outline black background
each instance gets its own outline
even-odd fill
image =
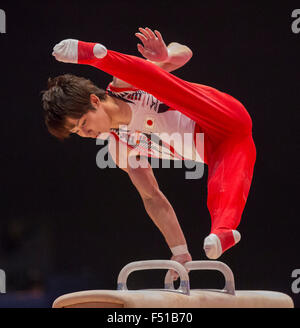
[[[5,10],[7,19],[7,34],[0,34],[1,114],[1,209],[0,232],[0,266],[7,274],[7,293],[0,296],[0,306],[26,306],[49,307],[55,298],[64,293],[86,289],[115,289],[118,272],[123,266],[134,260],[169,259],[171,254],[163,237],[147,215],[139,195],[125,173],[119,169],[100,170],[96,165],[96,155],[100,148],[93,140],[74,137],[62,143],[48,133],[44,124],[40,92],[45,89],[47,79],[68,72],[89,78],[104,89],[112,77],[92,67],[63,64],[55,61],[51,54],[53,46],[63,39],[70,38],[103,43],[109,49],[139,56],[136,45],[139,41],[134,35],[138,28],[147,26],[161,32],[167,44],[173,41],[188,45],[194,54],[190,62],[173,73],[185,80],[210,85],[230,94],[238,99],[245,105],[253,120],[253,135],[257,150],[257,158],[252,186],[239,229],[242,235],[240,244],[224,254],[220,259],[231,267],[235,275],[237,289],[254,289],[273,290],[286,293],[292,297],[296,307],[300,307],[300,296],[291,292],[292,270],[300,268],[299,254],[298,167],[299,148],[296,143],[297,119],[296,112],[299,107],[299,65],[300,35],[292,32],[292,11],[300,6],[298,2],[208,1],[98,1],[47,1],[1,2],[0,7]],[[185,169],[153,169],[160,187],[175,209],[194,260],[206,259],[202,247],[204,238],[210,233],[210,217],[206,205],[207,166],[201,180],[185,180]],[[132,274],[128,281],[129,288],[161,288],[165,271],[144,271]],[[223,281],[217,272],[190,272],[191,288],[223,288]]]

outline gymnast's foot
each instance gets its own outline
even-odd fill
[[[66,39],[57,44],[53,49],[52,55],[59,61],[66,63],[78,63],[83,62],[90,59],[96,58],[100,59],[105,57],[107,55],[107,51],[106,47],[98,43],[93,43],[80,41],[73,39]]]
[[[240,241],[241,237],[240,233],[236,230],[227,230],[223,229],[220,231],[216,231],[215,233],[211,233],[210,235],[205,238],[203,247],[205,251],[207,257],[211,259],[216,259],[220,257],[224,252],[236,244]]]

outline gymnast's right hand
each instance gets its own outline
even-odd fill
[[[176,261],[183,265],[187,262],[192,261],[192,257],[191,257],[190,253],[186,253],[184,254],[177,255],[175,256],[173,255],[171,259],[171,260]],[[172,280],[177,280],[179,276],[178,273],[173,270],[170,270],[171,276],[174,279]],[[189,273],[189,270],[188,271]]]
[[[80,60],[84,60],[96,58],[101,59],[107,55],[107,51],[106,47],[98,43],[85,42],[73,39],[65,39],[54,46],[52,54],[58,61],[66,63],[75,63],[77,64]]]

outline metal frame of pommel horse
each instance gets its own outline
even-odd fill
[[[63,295],[59,297],[54,301],[53,306],[55,308],[77,307],[78,308],[86,307],[107,308],[251,308],[255,307],[262,308],[277,308],[294,307],[292,299],[287,295],[279,292],[269,291],[249,291],[235,290],[235,286],[234,275],[229,266],[222,262],[218,261],[193,261],[187,262],[183,265],[178,262],[170,260],[147,260],[132,262],[124,266],[119,273],[117,281],[117,290],[94,290],[77,292]],[[163,289],[150,289],[128,290],[127,285],[127,278],[133,271],[160,269],[174,270],[178,273],[180,280],[180,284],[177,290],[174,286],[173,280],[169,270],[165,277]],[[222,273],[225,279],[225,285],[223,290],[211,289],[190,289],[189,270],[216,270]]]
[[[227,292],[228,294],[235,295],[235,289],[234,276],[231,270],[227,265],[222,262],[216,261],[194,261],[186,262],[183,267],[180,263],[170,260],[151,260],[149,261],[143,261],[133,262],[126,265],[120,272],[118,277],[117,286],[117,290],[128,290],[126,282],[129,275],[131,273],[134,271],[152,269],[171,269],[175,271],[179,274],[180,280],[180,285],[178,289],[175,289],[172,277],[170,271],[168,271],[165,277],[164,286],[164,290],[168,291],[181,293],[186,295],[190,295],[190,289],[189,276],[187,270],[215,270],[219,271],[224,275],[225,281],[225,286],[222,292]]]

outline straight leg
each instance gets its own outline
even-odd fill
[[[141,58],[109,50],[104,58],[99,59],[94,56],[93,50],[96,44],[78,41],[78,63],[93,66],[127,82],[142,90],[148,92],[173,109],[178,110],[198,123],[205,133],[209,133],[211,137],[221,139],[234,135],[243,135],[251,133],[252,123],[250,116],[244,107],[239,101],[227,94],[211,87],[186,81],[181,79],[157,66]]]

